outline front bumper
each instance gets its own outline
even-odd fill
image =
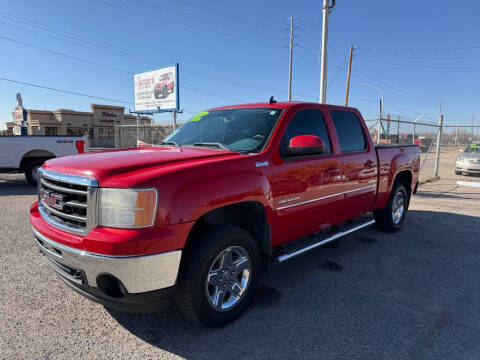
[[[152,311],[151,307],[170,295],[176,282],[179,270],[182,250],[178,250],[153,255],[135,256],[114,256],[92,253],[72,248],[54,241],[43,235],[32,227],[36,245],[44,256],[48,264],[68,285],[81,294],[90,299],[118,309],[136,312],[139,310],[144,311]],[[110,296],[97,281],[100,275],[106,275],[118,281],[122,291],[114,296]]]
[[[462,162],[458,162],[457,160],[456,165],[456,171],[458,171],[470,173],[476,173],[480,174],[480,163]]]

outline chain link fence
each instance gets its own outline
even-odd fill
[[[137,140],[149,144],[158,144],[166,137],[173,132],[173,125],[143,125],[139,126],[133,125],[123,125],[115,127],[115,148],[122,148],[137,147]]]
[[[401,145],[414,144],[419,146],[421,159],[420,182],[423,182],[441,177],[449,177],[455,174],[455,162],[460,150],[464,149],[474,141],[480,141],[480,126],[459,126],[443,125],[420,122],[408,121],[399,118],[395,119],[384,119],[379,123],[378,119],[373,119],[365,120],[373,141],[382,144],[397,144]],[[441,138],[439,146],[437,146],[438,139],[441,134]]]
[[[480,141],[480,126],[449,126],[445,125],[441,127],[437,124],[410,121],[399,119],[384,119],[379,123],[378,119],[369,119],[365,120],[371,136],[373,143],[407,145],[414,144],[419,146],[421,158],[420,183],[442,177],[448,177],[454,175],[455,161],[460,149],[464,149],[473,141]],[[137,139],[148,144],[158,144],[173,131],[173,127],[169,125],[147,125],[143,126],[129,125],[115,126],[115,148],[125,148],[137,146]],[[441,133],[440,146],[437,146],[437,139]],[[438,166],[435,165],[438,160]]]

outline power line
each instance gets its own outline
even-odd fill
[[[339,65],[334,75],[330,81],[329,85],[328,85],[327,89],[330,89],[331,87],[339,77],[341,73],[346,67],[347,66],[348,52],[345,56],[344,60]]]
[[[54,88],[36,84],[30,83],[25,82],[11,79],[0,77],[0,80],[13,83],[16,83],[28,86],[44,89],[53,91],[63,93],[79,96],[103,100],[114,102],[129,104],[133,105],[135,103],[129,101],[121,100],[90,95],[73,91]]]
[[[160,61],[167,64],[167,60],[147,55],[128,49],[123,48],[118,46],[100,41],[81,35],[62,30],[57,29],[48,25],[42,24],[35,21],[23,18],[0,11],[0,17],[8,18],[13,17],[16,21],[45,32],[56,34],[57,36],[49,34],[40,33],[31,29],[27,29],[16,24],[7,24],[0,21],[0,24],[21,29],[35,34],[52,38],[59,40],[68,42],[95,50],[118,56],[118,54],[123,57],[139,62],[146,63],[145,59],[150,59],[156,61]],[[260,87],[253,84],[231,79],[222,75],[214,74],[201,70],[197,70],[191,67],[186,66],[182,66],[182,70],[197,76],[208,78],[218,81],[244,87],[253,88],[258,90],[278,92],[277,90]],[[157,63],[147,62],[157,67],[161,66]],[[66,37],[67,39],[61,38]]]
[[[458,66],[452,65],[430,65],[424,64],[426,65],[413,64],[399,63],[395,63],[385,62],[367,59],[358,59],[361,61],[374,63],[379,64],[398,66],[409,67],[424,69],[424,68],[441,69],[463,69],[480,68],[480,66],[476,65],[462,65]]]
[[[480,57],[476,56],[470,56],[452,57],[424,56],[385,56],[371,55],[367,55],[359,54],[361,55],[356,55],[356,57],[374,59],[382,59],[405,60],[457,60],[476,59],[480,59]]]
[[[251,18],[239,17],[238,15],[234,16],[230,13],[219,11],[216,8],[208,7],[203,4],[192,3],[182,0],[170,0],[176,3],[183,4],[200,10],[205,12],[218,14],[229,19],[236,20],[243,23],[249,23],[256,26],[261,26],[264,28],[269,28],[273,31],[278,32],[282,31],[282,28],[273,26],[268,23],[264,23],[254,22],[249,19]],[[235,8],[239,9],[242,13],[249,12],[256,16],[266,17],[264,12],[257,12],[252,8],[238,6],[234,3],[217,2],[215,5],[226,5],[230,8]]]
[[[25,82],[17,80],[0,77],[0,81],[15,83],[27,86],[39,88],[52,91],[73,95],[90,98],[109,101],[114,102],[127,104],[134,105],[134,103],[128,101],[122,100],[103,97],[85,94],[74,91],[67,90],[49,87],[41,85],[30,83]],[[199,112],[197,111],[183,110],[184,113],[188,113],[195,114]],[[186,89],[192,90],[196,90],[188,88]]]
[[[35,48],[56,55],[61,56],[75,60],[102,67],[132,75],[134,74],[133,72],[112,66],[99,63],[86,59],[81,58],[64,53],[49,49],[32,44],[4,36],[0,34],[0,38],[5,40],[26,46]]]
[[[465,50],[480,49],[480,46],[468,46],[466,47],[454,47],[432,48],[390,48],[368,47],[359,47],[357,48],[361,50],[372,51],[383,51],[404,52],[414,52],[419,51],[417,52],[438,51],[452,51]]]
[[[275,46],[279,46],[280,44],[277,45],[270,42],[260,40],[256,38],[251,38],[240,36],[235,34],[231,34],[209,28],[187,23],[182,21],[171,19],[173,18],[161,17],[157,15],[145,12],[140,11],[122,6],[106,2],[99,0],[89,0],[92,2],[104,5],[110,7],[137,14],[155,18],[156,20],[160,20],[170,22],[197,29],[218,34],[228,37],[233,37],[238,39],[247,40],[250,42],[255,42],[264,45]]]
[[[197,21],[201,20],[202,22],[207,23],[224,28],[231,30],[242,32],[242,33],[255,34],[259,35],[268,40],[276,40],[277,38],[270,34],[251,29],[253,28],[241,25],[235,25],[230,22],[224,22],[214,19],[196,14],[192,14],[181,11],[176,10],[166,7],[158,5],[147,0],[125,0],[132,3],[140,5],[148,8],[160,10],[163,12],[165,12],[184,17],[193,19]],[[229,20],[236,18],[230,14],[228,17]]]
[[[41,47],[31,44],[20,41],[0,35],[0,38],[16,43],[26,46],[33,47],[56,55],[63,56],[79,61],[102,67],[111,69],[112,70],[121,72],[133,76],[134,72],[114,67],[85,59],[73,56],[67,54]],[[185,89],[217,97],[229,99],[237,101],[243,101],[240,99],[226,96],[189,87],[181,85],[181,89]]]

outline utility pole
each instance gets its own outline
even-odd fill
[[[330,0],[323,0],[323,9],[322,7],[323,15],[322,32],[322,36],[321,51],[322,49],[321,58],[321,65],[320,84],[320,88],[319,103],[326,103],[327,77],[327,61],[328,39],[328,19],[330,11],[334,8],[335,4],[335,0],[332,0],[332,4],[330,7]]]
[[[349,62],[347,78],[346,92],[345,99],[345,106],[348,106],[348,101],[350,84],[351,72],[352,63],[353,53],[354,48],[353,45],[350,47]]]
[[[290,32],[289,53],[289,73],[288,94],[288,101],[291,101],[292,87],[292,68],[293,56],[293,52],[294,42],[293,44],[294,36],[294,18],[292,15],[290,18]]]
[[[439,168],[441,143],[442,134],[443,126],[442,102],[443,101],[440,101],[440,107],[439,124],[439,128],[437,134],[436,154],[435,161],[434,169],[435,171],[433,176],[438,177]]]
[[[172,127],[173,131],[172,132],[176,130],[177,128],[177,114],[182,114],[183,112],[183,110],[179,110],[175,109],[172,112],[173,116],[172,123]]]
[[[173,131],[175,131],[177,127],[177,111],[175,108],[173,111],[173,121],[172,128],[173,126]]]
[[[137,143],[138,145],[139,137],[139,120],[140,120],[139,118],[140,116],[138,112],[136,114],[136,137]]]

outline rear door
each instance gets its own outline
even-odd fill
[[[277,215],[277,224],[272,235],[274,242],[273,246],[308,234],[319,230],[332,224],[338,212],[342,198],[341,188],[342,188],[340,164],[332,149],[331,135],[328,130],[326,118],[320,109],[304,109],[296,112],[291,119],[283,135],[278,151],[282,154],[282,148],[286,147],[293,137],[301,135],[314,135],[320,137],[325,142],[325,153],[303,156],[282,156],[280,163],[274,165],[270,180],[271,187]]]
[[[343,176],[343,186],[342,221],[350,220],[371,210],[375,199],[377,180],[377,159],[374,147],[368,137],[369,135],[363,121],[353,112],[342,110],[333,110],[329,112],[336,132],[341,152],[339,158]]]

